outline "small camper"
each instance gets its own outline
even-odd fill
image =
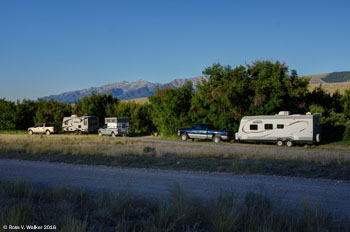
[[[92,116],[83,116],[71,115],[73,116],[63,118],[62,128],[64,132],[75,132],[76,134],[89,133],[96,133],[99,127],[99,121],[98,117]]]
[[[296,114],[291,115],[289,111],[282,111],[275,115],[249,116],[244,116],[241,120],[239,130],[235,135],[235,141],[256,142],[275,143],[279,146],[285,145],[290,147],[297,143],[302,144],[312,144],[320,142],[321,138],[321,134],[320,115],[308,113],[306,115]]]
[[[123,117],[107,117],[109,118],[105,118],[105,123],[104,127],[99,129],[98,132],[98,133],[100,136],[107,135],[114,137],[118,135],[126,136],[130,133],[128,132],[129,126],[129,118]]]

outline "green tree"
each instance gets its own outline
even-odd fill
[[[220,129],[229,129],[234,130],[237,126],[238,121],[249,108],[249,99],[246,97],[251,94],[251,90],[249,87],[250,79],[249,81],[247,70],[242,66],[233,69],[229,66],[222,66],[219,64],[215,64],[211,67],[206,68],[202,73],[210,77],[208,81],[204,81],[197,86],[198,91],[194,96],[191,103],[191,117],[194,122],[210,123]]]
[[[5,100],[5,98],[1,99],[0,100],[0,130],[11,130],[16,128],[15,118],[16,116],[16,106],[14,102]]]
[[[110,105],[107,110],[107,117],[128,117],[130,121],[129,133],[136,134],[148,134],[152,133],[155,129],[152,120],[152,107],[149,103],[143,104],[139,104],[132,101],[130,102],[120,102],[117,104]]]
[[[36,113],[37,107],[38,104],[34,101],[25,99],[21,102],[18,100],[16,104],[16,115],[15,119],[16,123],[16,129],[22,130],[26,130],[29,126],[30,127],[34,125],[34,118]]]
[[[95,116],[99,117],[99,123],[101,127],[104,123],[104,118],[105,118],[107,114],[107,110],[113,106],[114,104],[118,104],[119,103],[119,99],[113,97],[112,94],[92,94],[92,96],[89,96],[85,97],[80,101],[75,103],[74,109],[73,110],[74,114],[81,115],[85,115]]]
[[[193,94],[193,88],[191,82],[187,82],[184,86],[179,88],[175,89],[170,88],[162,90],[157,90],[154,96],[150,96],[149,99],[153,109],[153,114],[152,118],[154,125],[158,128],[156,129],[165,135],[170,135],[175,133],[180,127],[189,126],[193,123],[192,122],[189,113],[191,106],[191,102]]]
[[[52,99],[48,100],[49,101],[39,99],[37,103],[36,113],[35,114],[34,121],[36,124],[39,123],[44,123],[51,124],[58,128],[62,126],[62,120],[64,116],[71,115],[72,109],[71,110],[71,105],[69,104],[58,102]]]
[[[350,89],[346,89],[341,99],[343,103],[344,114],[348,117],[350,117]]]

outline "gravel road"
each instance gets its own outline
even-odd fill
[[[312,203],[320,203],[324,209],[331,212],[343,214],[350,216],[350,181],[340,181],[273,176],[253,175],[237,175],[217,173],[211,173],[180,171],[154,170],[146,169],[122,168],[99,166],[75,165],[70,164],[24,161],[0,159],[0,177],[3,179],[15,180],[19,178],[37,184],[47,184],[51,185],[62,184],[81,188],[94,191],[102,190],[107,191],[131,190],[133,193],[145,196],[159,197],[168,195],[171,188],[176,184],[180,185],[187,194],[198,196],[204,198],[208,198],[223,190],[233,191],[238,193],[242,196],[245,192],[250,191],[258,192],[262,191],[268,195],[275,201],[282,205],[287,205],[292,209],[298,210],[302,209],[302,202],[306,200]]]

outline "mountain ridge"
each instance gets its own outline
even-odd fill
[[[182,86],[188,81],[192,81],[194,88],[197,84],[203,80],[208,80],[208,78],[203,76],[200,76],[192,78],[179,78],[167,83],[163,84],[150,82],[140,79],[136,81],[132,82],[123,81],[119,82],[115,82],[98,87],[91,87],[79,90],[70,91],[59,94],[46,96],[39,99],[48,100],[53,99],[60,102],[69,103],[73,103],[76,101],[78,101],[87,96],[91,96],[93,94],[107,94],[111,93],[113,96],[118,98],[122,100],[130,100],[136,98],[141,98],[145,97],[152,96],[157,88],[161,89],[170,88],[177,88]]]

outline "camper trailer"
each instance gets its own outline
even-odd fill
[[[64,132],[75,132],[76,134],[89,133],[93,133],[97,132],[99,125],[99,121],[98,117],[92,116],[83,116],[72,115],[72,116],[63,118],[62,128]]]
[[[275,143],[279,146],[292,146],[297,143],[302,144],[312,144],[320,142],[321,138],[321,134],[320,115],[308,113],[306,115],[296,114],[291,115],[289,111],[282,111],[275,115],[249,116],[246,116],[241,119],[239,130],[235,135],[235,141],[270,143]]]

